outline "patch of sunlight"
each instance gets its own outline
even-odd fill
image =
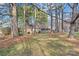
[[[73,44],[65,41],[64,40],[57,42],[61,44],[61,45],[68,46],[73,46]]]
[[[59,37],[67,37],[67,35],[59,35]]]
[[[59,41],[52,41],[48,43],[47,47],[52,50],[49,50],[50,55],[56,55],[54,56],[59,55],[67,55],[67,54],[70,50],[71,48],[72,50],[72,46],[68,45],[64,45],[66,44],[68,44],[63,41],[57,40]],[[63,44],[63,42],[64,42],[64,43]]]
[[[36,39],[39,40],[59,40],[59,38],[38,38],[40,39]]]
[[[19,44],[15,45],[16,50],[20,50],[23,49],[23,44]]]
[[[54,46],[50,52],[49,50],[50,55],[54,55],[52,56],[56,55],[54,56],[58,55],[57,56],[63,55],[67,55],[67,54],[70,50],[70,48],[66,47],[61,47],[55,48]]]
[[[13,45],[10,49],[10,53],[9,51],[8,55],[12,55],[21,54],[24,50],[25,49],[24,45],[25,47],[24,43],[20,43],[15,45]]]
[[[79,53],[79,48],[74,48],[75,51]]]
[[[16,51],[15,50],[11,50],[9,54],[8,52],[8,55],[12,55],[16,54]]]
[[[73,47],[66,47],[68,48],[64,48],[63,53],[65,54],[69,53],[72,48]]]
[[[59,40],[59,38],[48,38],[48,40]]]
[[[62,54],[62,51],[56,50],[52,50],[48,53],[50,53],[50,55],[57,56]]]
[[[48,38],[49,37],[48,34],[36,34],[38,35],[35,36],[33,37],[38,39],[41,38]]]

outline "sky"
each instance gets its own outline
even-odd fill
[[[8,13],[9,12],[8,9],[10,8],[5,7],[8,5],[0,4],[0,13]],[[37,2],[37,6],[41,9],[43,9],[43,11],[48,12],[45,10],[48,10],[47,7],[45,3],[43,4],[44,3],[40,3],[38,4]],[[0,14],[0,20],[6,21],[6,22],[10,20],[10,17],[8,16],[4,16],[3,18]],[[64,12],[71,12],[71,8],[66,4],[64,6]],[[4,5],[3,9],[1,11],[2,6],[1,8],[1,5]],[[24,4],[18,4],[20,6]],[[48,21],[50,19],[50,17],[48,17]],[[51,23],[50,22],[50,21],[47,22]],[[67,13],[67,15],[68,15],[68,14]],[[67,17],[66,16],[66,18],[67,18]]]
[[[64,12],[71,12],[71,8],[66,4],[64,6],[64,9],[65,7]]]

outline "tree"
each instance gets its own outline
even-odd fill
[[[14,37],[18,36],[18,22],[17,15],[17,11],[16,4],[14,3],[9,4],[11,5],[11,16],[12,14],[11,23],[11,31],[12,37]]]
[[[34,13],[33,14],[35,15],[31,15],[34,17],[34,27],[33,25],[34,29],[34,32],[36,32],[36,27],[39,28],[43,27],[41,26],[43,25],[47,25],[47,19],[48,15],[47,17],[48,14],[42,10],[41,6],[39,7],[38,8],[37,4],[31,4],[33,5],[32,9],[34,6]],[[45,3],[44,5],[46,5]],[[37,31],[39,31],[38,29]]]
[[[33,7],[33,6],[25,3],[24,6],[24,32],[26,35],[27,29],[30,25],[32,27],[31,31],[33,28],[33,24],[31,24],[31,22],[29,21],[31,21],[30,17],[33,16],[34,16]]]
[[[52,8],[51,4],[50,6],[50,10],[51,14],[50,12],[51,16],[51,33],[52,31],[53,23],[52,25],[53,19]]]
[[[54,4],[50,3],[52,4],[48,4],[48,9],[50,12],[49,11],[50,15],[51,22],[50,25],[51,23],[50,27],[51,25],[50,32],[54,31],[52,30],[53,26],[53,22],[52,24],[53,20],[53,16],[52,11],[52,5]]]
[[[59,23],[58,20],[58,7],[55,3],[55,32],[59,32],[59,28],[58,23]]]
[[[63,3],[62,6],[61,12],[62,16],[62,24],[61,22],[62,31],[63,33],[63,12],[64,14],[63,9]]]
[[[18,6],[17,4],[17,12],[18,24],[18,29],[19,35],[23,35],[24,33],[24,15],[23,11],[24,13],[23,4],[22,6]]]
[[[73,38],[74,37],[74,33],[75,27],[74,28],[75,23],[79,16],[79,14],[76,13],[77,9],[76,8],[78,4],[76,3],[74,3],[71,7],[70,3],[69,5],[72,9],[72,16],[71,20],[72,18],[70,25],[70,31],[68,36],[69,38]]]
[[[26,32],[26,21],[25,23],[26,19],[26,8],[25,10],[26,4],[24,4],[24,35]]]
[[[34,19],[35,17],[34,22],[33,29],[35,30],[33,30],[35,34],[36,32],[36,21],[37,17],[36,19],[37,15],[37,11],[35,10],[37,10],[35,6],[34,9]]]

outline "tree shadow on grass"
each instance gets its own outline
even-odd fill
[[[46,44],[49,44],[46,46],[50,49],[51,49],[53,50],[49,51],[50,55],[57,56],[64,56],[68,54],[72,48],[72,46],[65,46],[67,45],[63,44],[62,45],[63,41],[52,41]]]
[[[32,55],[31,48],[26,45],[29,43],[25,42],[20,42],[22,43],[18,43],[11,46],[7,48],[1,48],[0,51],[0,55],[3,56],[15,56],[26,55],[24,56],[28,55],[26,56]]]
[[[38,43],[41,41],[36,38],[33,38],[31,43],[36,44],[38,45],[35,47],[40,47],[37,49],[40,49],[40,51],[39,53],[43,52],[42,53],[41,57],[43,54],[43,56],[47,56],[46,55],[42,46],[40,46],[42,45]]]

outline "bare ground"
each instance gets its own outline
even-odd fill
[[[9,54],[7,55],[15,55],[30,56],[52,56],[53,55],[54,56],[59,55],[63,56],[61,55],[74,55],[78,56],[79,54],[79,40],[76,39],[74,40],[71,39],[71,40],[68,39],[66,34],[57,33],[55,34],[54,34],[50,36],[47,34],[39,34],[32,36],[34,35],[30,36],[32,35],[22,36],[21,36],[14,38],[10,38],[10,37],[0,41],[0,49],[5,48],[5,49],[9,47],[14,44],[14,45],[18,45],[14,47],[17,47],[15,49],[10,51],[6,54],[3,54],[5,55]],[[22,42],[22,44],[18,44],[21,43]],[[17,53],[14,53],[15,52]]]

